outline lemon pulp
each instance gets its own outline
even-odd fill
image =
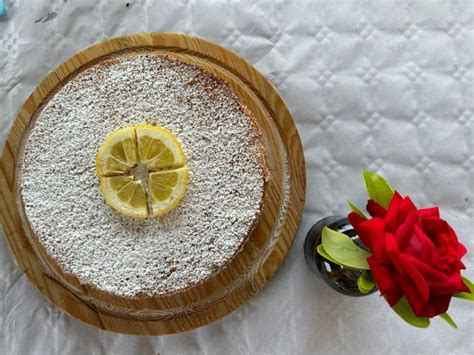
[[[100,183],[100,188],[106,202],[117,211],[127,216],[132,217],[141,218],[143,219],[148,217],[148,212],[147,199],[145,191],[141,181],[135,181],[133,176],[120,176],[102,177]]]
[[[179,143],[172,133],[163,128],[147,124],[143,125],[139,125],[135,127],[138,144],[138,150],[141,163],[145,165],[149,170],[168,169],[175,167],[182,167],[185,163],[185,155]]]
[[[113,132],[107,136],[99,150],[96,159],[96,165],[98,176],[109,176],[127,173],[131,168],[137,164],[136,137],[134,127],[126,127]]]
[[[188,183],[189,175],[188,167],[182,167],[177,169],[153,172],[150,175],[148,181],[148,186],[152,202],[152,211],[155,216],[160,216],[176,207],[183,197]]]

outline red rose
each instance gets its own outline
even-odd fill
[[[470,292],[468,287],[462,281],[460,271],[464,266],[461,261],[466,252],[466,248],[459,242],[454,231],[447,222],[441,219],[437,208],[417,209],[409,197],[402,198],[396,191],[387,210],[372,200],[368,202],[367,209],[373,218],[366,220],[353,212],[348,216],[363,243],[373,251],[373,255],[367,258],[372,273],[381,294],[385,296],[390,305],[394,306],[404,294],[416,315],[426,317],[433,317],[447,311],[453,293]]]

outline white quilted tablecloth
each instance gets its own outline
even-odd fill
[[[420,330],[404,325],[377,295],[355,299],[336,294],[306,268],[302,251],[305,234],[312,224],[325,215],[346,213],[345,199],[362,204],[365,198],[360,173],[364,168],[380,171],[403,193],[412,195],[418,206],[441,205],[443,215],[455,228],[461,240],[471,252],[465,259],[468,277],[474,280],[474,190],[473,123],[474,101],[473,75],[474,49],[474,3],[470,0],[442,1],[307,1],[277,2],[262,1],[236,2],[183,0],[151,1],[108,1],[60,0],[50,1],[6,0],[6,15],[0,17],[0,141],[2,145],[16,113],[27,96],[48,72],[77,51],[92,44],[121,34],[143,31],[177,31],[201,36],[235,51],[262,71],[277,88],[294,116],[304,144],[307,164],[307,200],[303,221],[290,253],[273,280],[252,300],[230,315],[208,326],[183,334],[160,337],[134,337],[100,331],[69,317],[46,301],[30,284],[16,265],[4,238],[0,238],[1,354],[157,354],[184,353],[225,354],[229,353],[276,354],[309,353],[452,353],[465,354],[474,352],[474,308],[467,302],[454,300],[450,313],[461,329],[455,331],[436,318],[428,330]]]

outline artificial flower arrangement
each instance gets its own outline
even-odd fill
[[[461,269],[466,269],[460,259],[466,254],[466,249],[459,241],[454,231],[447,222],[440,218],[438,207],[419,209],[414,205],[409,196],[403,197],[391,187],[385,179],[376,173],[365,171],[363,177],[369,198],[366,209],[372,218],[368,218],[358,207],[348,201],[351,211],[348,218],[364,245],[360,247],[347,235],[325,227],[322,232],[322,243],[316,248],[319,254],[332,262],[344,267],[363,271],[358,278],[358,289],[363,293],[368,293],[377,287],[388,303],[400,317],[413,326],[424,328],[430,326],[430,318],[439,316],[456,329],[456,324],[447,312],[452,297],[474,301],[474,284],[461,274]]]

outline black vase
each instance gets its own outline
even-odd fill
[[[356,282],[363,271],[361,271],[345,268],[326,259],[319,254],[316,249],[322,242],[322,229],[326,226],[336,231],[346,234],[358,245],[364,248],[358,236],[347,218],[340,216],[328,216],[315,223],[308,233],[304,245],[304,250],[306,262],[311,270],[316,274],[321,276],[326,283],[332,288],[338,292],[346,295],[358,297],[359,296],[365,296],[374,293],[377,289],[376,287],[368,293],[361,293]]]

